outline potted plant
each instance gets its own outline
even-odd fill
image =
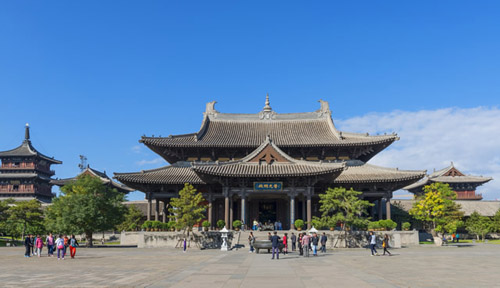
[[[368,224],[368,230],[371,231],[378,231],[380,229],[380,225],[379,221],[373,221]]]
[[[304,225],[304,221],[301,219],[296,219],[294,223],[295,228],[299,231],[301,231]]]
[[[172,220],[171,220],[167,223],[168,225],[168,227],[170,231],[175,231],[175,228],[176,222]]]
[[[243,223],[239,220],[234,220],[233,222],[233,226],[234,230],[239,231],[242,224]]]
[[[151,227],[154,231],[158,231],[159,227],[161,223],[162,222],[156,221],[152,221],[152,223]]]
[[[218,220],[216,223],[218,228],[221,229],[226,225],[225,221],[223,220]]]
[[[211,225],[211,223],[207,220],[206,220],[202,222],[202,226],[204,229],[204,231],[208,231],[208,230]]]
[[[405,231],[409,231],[411,227],[411,224],[409,222],[406,222],[402,223],[402,229]]]

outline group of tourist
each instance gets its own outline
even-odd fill
[[[252,230],[255,231],[259,230],[266,229],[272,230],[274,226],[274,230],[277,231],[283,230],[283,226],[280,220],[273,222],[275,223],[265,222],[263,225],[262,223],[257,221],[258,220],[253,220],[252,226]]]
[[[325,232],[323,232],[320,238],[317,233],[308,234],[303,232],[298,234],[298,237],[292,232],[290,237],[291,241],[291,251],[295,251],[297,246],[298,246],[300,256],[309,257],[311,251],[313,252],[313,256],[318,256],[318,245],[321,244],[320,251],[322,253],[326,253],[326,246],[328,239]],[[288,233],[285,232],[282,240],[275,230],[274,233],[268,232],[268,240],[271,241],[272,253],[272,259],[279,259],[280,244],[283,244],[282,252],[284,255],[288,254]],[[369,238],[369,244],[372,256],[379,256],[379,255],[376,249],[377,239],[375,234],[370,231]],[[390,239],[388,234],[385,234],[382,243],[383,251],[383,255],[393,255],[388,251]],[[251,231],[248,238],[250,248],[249,253],[253,253],[255,251],[254,247],[255,237]]]
[[[46,238],[44,243],[43,238],[39,235],[35,236],[31,234],[26,236],[24,242],[25,250],[26,248],[24,257],[28,258],[32,256],[36,256],[41,257],[43,248],[46,244],[48,251],[47,257],[54,257],[54,251],[57,250],[57,256],[58,260],[63,259],[64,261],[68,246],[69,247],[70,253],[71,258],[74,258],[76,254],[76,249],[79,245],[77,239],[76,241],[75,235],[71,235],[71,238],[68,238],[67,235],[60,235],[55,239],[51,232]]]

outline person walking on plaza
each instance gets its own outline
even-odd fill
[[[317,256],[317,249],[319,242],[319,238],[317,234],[315,232],[312,237],[313,254],[313,256]]]
[[[44,245],[43,240],[40,236],[41,235],[37,235],[35,244],[36,248],[36,255],[37,253],[38,257],[42,257],[41,256],[42,249]]]
[[[48,237],[47,235],[46,242],[48,250],[48,257],[52,257],[53,256],[54,248],[54,239],[52,233],[50,233]]]
[[[69,247],[69,237],[68,239],[67,235],[64,235],[63,239],[64,241],[64,256],[65,256],[67,252],[67,248]]]
[[[292,251],[294,251],[296,250],[296,244],[297,238],[296,236],[292,231],[291,235],[291,239],[292,247],[291,245]]]
[[[454,232],[452,235],[452,243],[454,243],[456,239],[456,235]]]
[[[382,245],[384,250],[383,251],[383,255],[387,254],[385,253],[387,252],[389,256],[393,255],[386,249],[389,247],[389,238],[388,234],[385,234],[384,237]]]
[[[256,219],[254,219],[253,224],[252,230],[253,229],[255,232],[257,229],[259,224]]]
[[[248,238],[250,248],[249,253],[253,253],[254,251],[254,245],[253,247],[255,240],[255,236],[254,238],[253,232],[250,232],[250,234]]]
[[[283,239],[284,248],[283,249],[283,254],[286,254],[284,255],[288,254],[288,249],[287,251],[288,245],[288,238],[287,233],[285,233]]]
[[[271,239],[272,245],[272,259],[274,259],[275,255],[275,251],[276,253],[276,258],[278,261],[279,257],[279,249],[280,237],[278,236],[276,231],[275,230],[274,234]]]
[[[375,247],[376,245],[376,237],[372,231],[370,231],[370,236],[369,240],[370,242],[371,256],[377,255],[378,257],[379,255]]]
[[[74,258],[76,254],[76,247],[80,246],[79,245],[75,237],[75,235],[71,235],[70,243],[69,244],[70,254],[71,258]]]
[[[320,244],[321,242],[321,251],[324,253],[326,253],[326,249],[327,237],[324,231],[321,237]]]
[[[33,244],[32,249],[31,253],[32,251],[32,256],[36,256],[37,254],[36,241],[37,243],[37,236],[34,236],[34,238],[32,238],[32,242]]]
[[[460,237],[459,233],[456,233],[456,242],[459,243],[459,239]]]
[[[309,257],[309,250],[310,236],[304,233],[302,239],[302,245],[304,252],[304,257]]]
[[[31,248],[33,244],[32,245],[31,239],[31,235],[27,235],[24,241],[25,251],[25,256],[23,257],[31,257]]]
[[[303,254],[303,244],[302,246],[303,233],[299,233],[298,241],[299,255],[302,256]]]
[[[58,260],[60,260],[62,255],[62,259],[64,260],[64,248],[65,250],[64,242],[64,238],[63,240],[62,235],[59,235],[55,242],[56,247],[57,251],[57,256]]]

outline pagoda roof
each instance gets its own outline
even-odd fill
[[[87,166],[86,169],[76,176],[72,178],[69,178],[52,180],[51,183],[52,184],[59,186],[63,186],[69,183],[69,182],[76,181],[78,177],[82,176],[83,175],[90,175],[94,177],[98,177],[101,181],[104,184],[108,184],[115,188],[119,191],[125,193],[131,192],[136,190],[119,183],[118,183],[109,178],[105,172],[101,172],[97,170],[90,168],[90,166]]]
[[[0,173],[0,179],[17,179],[17,178],[21,179],[26,178],[24,179],[31,178],[39,178],[43,180],[49,181],[52,180],[51,178],[43,175],[44,174],[30,173]]]
[[[365,163],[365,162],[358,160],[350,160],[346,162],[346,167],[342,173],[333,181],[338,184],[359,183],[371,183],[392,182],[390,183],[399,182],[407,182],[403,185],[407,185],[408,181],[417,181],[426,175],[426,171],[414,170],[401,170],[397,168],[388,168]]]
[[[177,163],[159,168],[150,170],[143,170],[139,172],[127,173],[114,173],[114,179],[131,186],[135,184],[183,184],[187,183],[194,184],[206,184],[191,168],[191,163],[179,161]]]
[[[434,183],[438,182],[445,183],[474,183],[478,185],[481,185],[488,182],[494,178],[479,176],[467,175],[458,170],[454,165],[452,161],[450,166],[434,172],[429,175],[425,176],[421,181],[414,183],[403,188],[403,189],[408,190],[420,189],[424,186]]]
[[[19,146],[11,150],[5,151],[0,152],[0,158],[13,157],[31,157],[35,156],[47,161],[53,164],[62,164],[62,161],[57,160],[53,157],[49,157],[39,152],[35,149],[31,143],[29,133],[29,126],[30,125],[26,124],[25,137],[23,143]]]
[[[328,102],[320,100],[321,108],[315,112],[279,114],[272,110],[267,99],[263,112],[253,114],[243,114],[221,113],[214,109],[215,101],[207,103],[201,128],[197,133],[178,135],[171,135],[167,137],[149,137],[143,136],[140,141],[149,147],[258,147],[269,135],[278,147],[320,147],[353,146],[365,146],[383,144],[387,146],[399,138],[396,134],[372,136],[368,134],[348,133],[338,131],[333,122]]]
[[[269,135],[264,142],[255,150],[240,160],[223,162],[195,162],[192,164],[193,170],[200,174],[204,174],[227,177],[282,177],[305,176],[310,176],[330,174],[337,174],[341,172],[345,165],[343,162],[330,163],[324,162],[316,162],[297,160],[289,156],[273,143]]]

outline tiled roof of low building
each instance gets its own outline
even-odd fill
[[[144,170],[139,172],[127,173],[114,173],[114,178],[123,183],[154,184],[182,184],[186,183],[195,184],[206,184],[191,168],[191,164],[188,162],[178,162],[174,164],[151,170]]]
[[[426,171],[405,170],[400,170],[397,168],[387,168],[365,163],[358,160],[347,161],[346,169],[334,180],[334,183],[360,183],[367,182],[365,183],[382,182],[394,182],[414,180],[416,181],[426,175]]]
[[[100,179],[103,183],[104,184],[109,184],[116,189],[121,192],[126,193],[134,191],[134,189],[120,183],[118,183],[109,178],[105,172],[101,172],[92,168],[88,165],[85,170],[75,177],[71,178],[61,179],[52,180],[51,183],[52,184],[60,186],[63,186],[67,184],[72,181],[76,181],[79,176],[83,175],[88,174],[92,176],[100,178]]]
[[[402,189],[411,190],[422,187],[429,184],[437,182],[446,183],[472,183],[483,184],[492,180],[494,178],[480,176],[466,175],[457,169],[452,162],[450,166],[434,172],[424,178],[420,181],[407,186]]]

